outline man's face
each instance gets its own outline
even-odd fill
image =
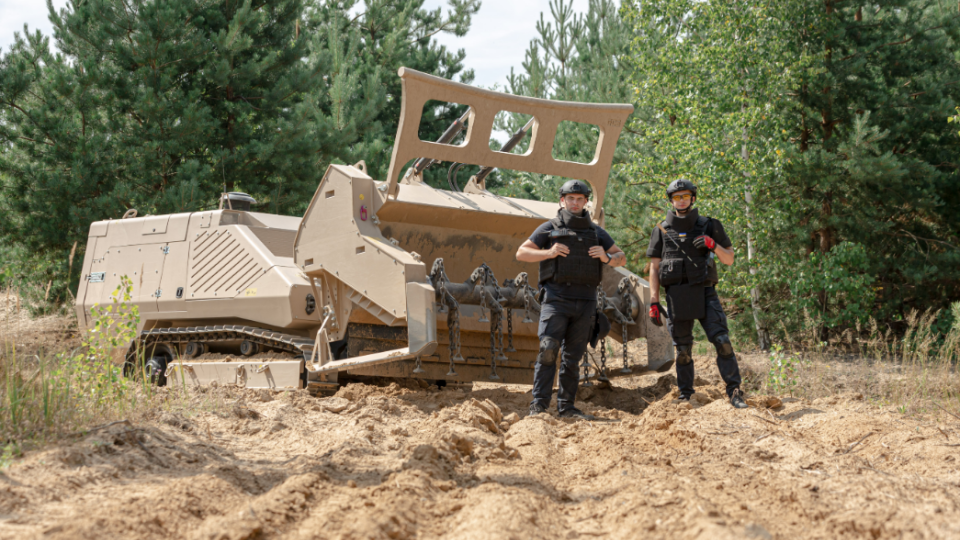
[[[569,211],[574,214],[581,212],[589,200],[583,194],[567,194],[561,198],[561,205]]]
[[[683,190],[674,193],[671,197],[671,202],[674,208],[678,211],[683,211],[689,209],[694,202],[694,198],[691,191],[687,190]]]

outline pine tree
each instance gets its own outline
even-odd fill
[[[462,70],[463,51],[451,53],[431,39],[438,31],[463,35],[480,3],[476,0],[453,0],[449,11],[422,9],[423,0],[368,0],[359,16],[349,13],[356,1],[305,4],[306,0],[260,0],[200,2],[196,0],[83,0],[51,15],[58,54],[51,53],[49,39],[37,33],[22,35],[0,61],[0,178],[5,196],[0,201],[0,238],[22,246],[38,260],[57,261],[27,280],[57,281],[56,296],[66,300],[67,254],[76,243],[83,247],[90,222],[119,216],[128,208],[137,208],[141,215],[199,210],[215,206],[222,189],[248,191],[260,201],[262,210],[296,215],[304,209],[329,162],[367,160],[375,173],[383,174],[398,121],[400,88],[396,70],[404,64],[433,74],[471,80],[472,72]],[[438,118],[427,126],[428,133],[438,135],[446,126],[446,118]]]
[[[647,153],[637,154],[635,173],[662,182],[684,174],[705,186],[704,207],[723,218],[734,239],[753,233],[758,250],[749,267],[761,270],[756,276],[734,271],[732,296],[746,304],[751,288],[759,286],[769,323],[784,323],[792,330],[810,315],[825,329],[841,330],[872,315],[893,323],[908,310],[938,305],[958,296],[956,194],[949,186],[956,183],[958,142],[942,120],[960,99],[958,63],[943,51],[956,50],[959,15],[932,1],[906,0],[879,5],[793,2],[708,3],[665,0],[636,0],[624,8],[636,34],[631,59],[639,109],[657,112],[636,125]]]
[[[815,289],[816,306],[828,327],[850,324],[855,314],[872,314],[891,321],[903,320],[908,309],[937,307],[960,297],[960,199],[955,188],[960,177],[959,143],[941,119],[960,103],[960,65],[944,51],[955,51],[960,41],[960,12],[933,0],[901,0],[879,4],[848,5],[830,1],[822,7],[814,37],[822,48],[822,70],[803,76],[796,89],[792,134],[795,144],[782,182],[766,191],[781,201],[771,207],[790,222],[777,220],[777,236],[827,261],[838,246],[863,252],[861,271],[873,277],[874,302],[845,296],[826,278]]]
[[[623,65],[624,56],[629,53],[632,37],[630,26],[620,17],[618,4],[611,0],[590,0],[585,14],[575,15],[572,2],[552,0],[550,4],[550,21],[543,16],[537,25],[538,37],[531,41],[519,70],[512,70],[505,89],[514,94],[568,101],[611,103],[629,103],[634,101],[633,89]],[[627,166],[637,149],[635,134],[627,129],[620,134],[604,203],[605,225],[619,245],[626,250],[633,270],[640,272],[644,267],[643,248],[655,221],[645,207],[636,206],[637,180],[633,178]],[[500,171],[499,183],[493,183],[501,194],[554,201],[559,186],[567,179],[509,171]],[[597,126],[564,124],[559,128],[554,147],[555,154],[562,159],[588,163],[593,157],[598,137]],[[520,127],[526,119],[515,116],[499,127],[511,133]],[[639,110],[634,115],[645,115],[647,111]]]
[[[397,71],[404,66],[445,78],[469,84],[473,81],[474,71],[464,67],[464,50],[450,51],[431,38],[440,33],[449,33],[459,37],[466,35],[470,28],[472,16],[479,10],[481,0],[450,0],[446,12],[440,8],[430,10],[423,7],[425,0],[364,0],[362,7],[357,0],[338,0],[321,4],[310,12],[310,24],[317,28],[320,37],[316,50],[334,50],[339,39],[346,38],[355,51],[356,60],[343,64],[342,69],[351,73],[354,86],[377,87],[385,94],[383,105],[378,105],[376,114],[364,123],[368,132],[348,148],[349,159],[365,159],[372,177],[385,178],[391,155],[391,149],[399,122],[402,91]],[[466,107],[438,104],[424,111],[419,133],[426,140],[436,140],[450,124],[465,112]],[[425,180],[436,186],[445,186],[445,172],[435,166],[425,174]],[[349,100],[332,100],[331,104],[349,103]],[[336,116],[335,111],[330,109],[329,114]]]

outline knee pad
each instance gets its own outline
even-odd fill
[[[689,365],[692,361],[692,345],[677,345],[676,348],[677,356],[676,361],[678,365]]]
[[[560,343],[558,340],[548,337],[543,337],[540,341],[539,353],[537,358],[537,362],[544,365],[555,365],[560,347]]]
[[[719,356],[724,357],[728,357],[733,354],[734,351],[730,340],[728,334],[720,334],[712,341],[716,349]]]

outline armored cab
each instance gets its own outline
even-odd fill
[[[145,351],[151,373],[158,379],[198,385],[213,381],[256,387],[331,387],[346,374],[467,382],[480,380],[530,384],[538,347],[537,265],[515,261],[516,250],[538,225],[557,215],[557,202],[505,198],[486,190],[484,176],[494,167],[583,179],[592,184],[595,196],[589,208],[594,221],[603,224],[603,200],[614,147],[632,106],[559,102],[514,96],[475,88],[402,68],[403,98],[400,123],[387,178],[379,181],[368,176],[364,163],[329,166],[302,219],[251,211],[252,199],[244,194],[225,194],[220,210],[97,222],[91,226],[77,306],[80,325],[90,325],[90,307],[108,301],[123,275],[131,278],[142,325],[134,349]],[[673,359],[668,334],[640,316],[649,302],[648,283],[625,269],[605,267],[599,303],[612,322],[611,338],[626,343],[645,337],[649,369],[661,368]],[[417,133],[424,104],[431,98],[470,106],[459,125],[466,131],[463,143],[421,141]],[[563,120],[594,124],[601,130],[594,160],[586,164],[559,161],[551,155],[558,125]],[[502,111],[530,114],[528,150],[523,155],[491,150],[488,143],[496,114]],[[435,189],[422,181],[421,170],[437,160],[485,166],[462,190]]]

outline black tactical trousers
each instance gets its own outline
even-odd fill
[[[698,320],[710,342],[714,344],[718,352],[716,361],[720,374],[726,385],[726,392],[729,397],[741,385],[741,378],[736,357],[729,343],[729,337],[726,317],[714,287],[706,287],[705,292],[706,309],[704,318]],[[681,364],[682,347],[689,351],[694,341],[693,334],[694,320],[674,321],[668,318],[667,326],[678,352],[678,359],[676,366],[678,385],[681,395],[690,397],[694,392],[694,365],[691,359],[687,364]],[[723,355],[723,348],[728,349],[728,353]]]
[[[596,316],[596,299],[588,300],[572,300],[559,298],[548,293],[541,307],[539,326],[540,349],[534,373],[533,402],[539,404],[545,408],[549,408],[557,367],[556,363],[559,352],[562,346],[561,361],[558,384],[557,405],[560,412],[574,407],[575,398],[579,382],[579,363],[585,353]]]

